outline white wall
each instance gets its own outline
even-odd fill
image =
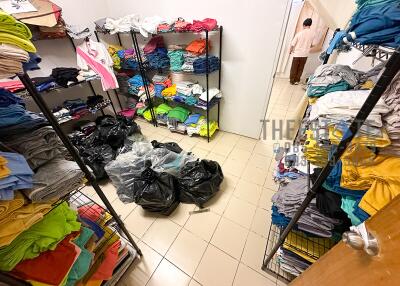
[[[224,26],[222,65],[222,90],[224,94],[224,99],[221,105],[221,126],[222,130],[228,131],[252,137],[258,138],[261,132],[260,119],[264,118],[270,85],[272,81],[273,66],[288,0],[262,0],[240,1],[218,0],[191,1],[185,0],[152,0],[139,2],[126,0],[108,0],[109,14],[118,17],[131,13],[146,16],[158,15],[164,17],[182,17],[188,20],[201,19],[208,17],[217,19],[219,23]]]
[[[55,2],[63,8],[63,16],[67,23],[89,25],[93,27],[93,21],[101,17],[118,17],[133,13],[148,16],[158,15],[164,17],[183,17],[188,20],[201,19],[208,17],[217,19],[219,23],[224,26],[222,65],[222,89],[224,97],[221,107],[221,129],[227,131],[251,137],[258,138],[261,132],[261,126],[260,119],[264,118],[267,105],[281,32],[289,0],[254,0],[250,1],[206,0],[201,2],[177,0],[164,1],[160,0],[140,1],[142,2],[123,0],[87,0],[83,1],[71,0],[56,0]],[[48,75],[52,68],[58,66],[75,66],[75,56],[67,39],[54,41],[43,41],[37,44],[39,52],[43,56],[42,70],[31,75]]]

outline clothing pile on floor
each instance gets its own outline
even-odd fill
[[[105,168],[113,183],[117,189],[117,193],[120,199],[125,203],[135,202],[148,211],[160,213],[164,215],[168,215],[172,213],[180,202],[187,203],[193,203],[201,207],[217,193],[224,177],[221,168],[217,162],[197,159],[190,153],[185,152],[175,143],[160,143],[155,140],[150,143],[144,142],[134,142],[130,151],[119,155],[115,160],[107,164]]]
[[[0,79],[13,77],[17,73],[21,73],[24,71],[23,64],[29,61],[29,52],[35,53],[36,49],[30,39],[32,38],[32,34],[30,30],[27,26],[10,15],[0,10]]]
[[[135,136],[140,135],[140,129],[136,123],[131,119],[121,116],[113,117],[108,115],[97,117],[95,125],[92,123],[88,126],[81,126],[81,130],[73,132],[69,136],[72,142],[78,150],[84,161],[92,170],[97,179],[107,178],[107,174],[104,169],[105,165],[115,159],[118,154],[125,151],[131,145],[132,141],[136,141]]]
[[[203,20],[193,20],[193,23],[187,22],[183,18],[165,19],[158,16],[154,16],[142,18],[140,15],[131,14],[118,19],[108,18],[103,18],[95,21],[96,29],[101,32],[113,34],[133,31],[140,32],[143,36],[147,37],[150,35],[154,35],[158,33],[175,32],[193,32],[212,31],[218,28],[216,19],[206,18]]]

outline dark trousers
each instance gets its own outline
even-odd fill
[[[290,83],[295,84],[293,83],[299,82],[303,72],[307,59],[307,57],[294,57],[292,63],[290,74]]]

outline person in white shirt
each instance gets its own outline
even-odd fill
[[[308,56],[312,47],[312,44],[314,39],[314,35],[310,28],[312,24],[312,18],[307,18],[303,23],[303,30],[296,34],[291,43],[290,54],[293,54],[293,59],[290,74],[290,83],[297,85],[300,81]]]

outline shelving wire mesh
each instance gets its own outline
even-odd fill
[[[285,251],[293,258],[294,256],[295,263],[289,267],[295,269],[299,274],[307,268],[313,263],[317,261],[320,257],[332,248],[336,243],[333,239],[311,236],[301,231],[292,230],[281,247]],[[285,282],[290,282],[297,276],[284,269],[288,268],[279,256],[278,252],[276,252],[273,259],[267,264],[266,272],[276,276],[278,280],[282,280]],[[273,247],[277,242],[284,228],[271,224],[264,256],[264,262],[270,253]]]

